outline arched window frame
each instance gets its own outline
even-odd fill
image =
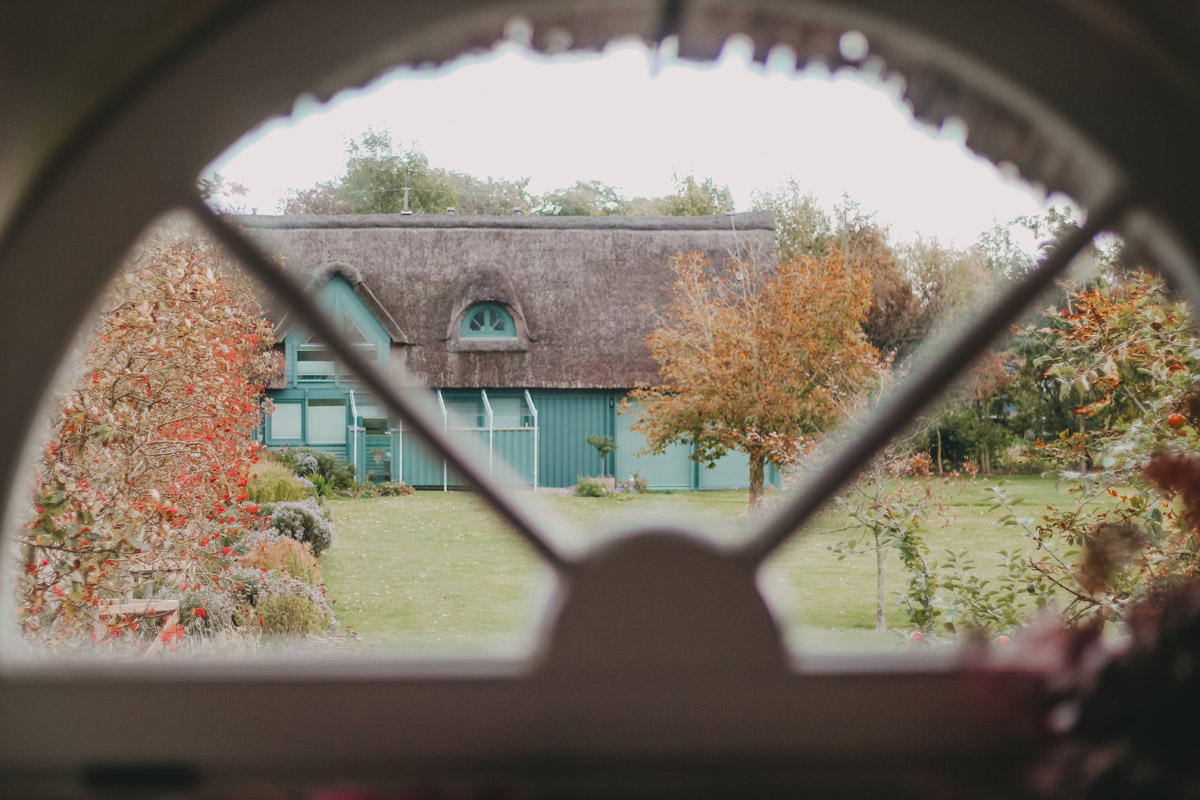
[[[466,310],[459,325],[459,337],[466,339],[517,339],[517,329],[514,317],[505,307],[493,302],[475,303]],[[488,321],[482,323],[485,327],[476,328],[473,323],[482,316]],[[503,325],[503,332],[498,332],[495,327],[495,321],[498,317]]]

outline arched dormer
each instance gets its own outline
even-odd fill
[[[492,351],[527,351],[530,338],[521,314],[510,305],[494,300],[482,300],[459,305],[460,309],[451,321],[448,339],[449,349],[453,352]]]
[[[511,314],[498,303],[479,303],[470,307],[464,315],[460,327],[460,338],[480,338],[513,339],[517,337],[515,322]]]

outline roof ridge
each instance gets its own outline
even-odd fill
[[[236,222],[246,228],[261,229],[342,229],[375,228],[419,229],[424,228],[453,229],[471,228],[478,229],[589,230],[630,230],[634,231],[681,230],[775,230],[774,215],[768,211],[699,216],[633,216],[621,215],[599,216],[480,215],[388,214],[354,215],[242,215],[235,217]]]

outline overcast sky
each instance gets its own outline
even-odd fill
[[[346,91],[324,106],[302,101],[291,119],[272,121],[247,135],[211,167],[252,190],[246,206],[276,214],[278,200],[289,187],[307,187],[342,173],[346,140],[370,127],[389,129],[397,143],[414,143],[438,166],[486,177],[531,178],[530,189],[535,194],[593,178],[614,185],[628,196],[658,196],[673,191],[672,174],[694,174],[730,186],[737,210],[747,210],[753,190],[777,188],[791,176],[830,207],[846,192],[891,227],[894,241],[910,239],[918,232],[967,245],[994,222],[1040,212],[1046,205],[1037,193],[966,151],[960,136],[942,134],[914,124],[895,91],[870,78],[814,73],[794,77],[781,65],[749,65],[746,48],[733,41],[718,63],[699,66],[667,59],[656,69],[653,54],[633,43],[611,47],[603,55],[545,58],[507,44],[489,54],[462,59],[439,70],[402,70],[391,73],[364,90]]]

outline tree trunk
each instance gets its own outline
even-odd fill
[[[885,564],[882,537],[883,529],[877,525],[872,528],[876,557],[876,620],[875,633],[882,633],[886,631],[885,612]],[[879,507],[882,501],[884,493],[883,482],[885,478],[883,457],[878,457],[872,471],[874,502],[875,507]],[[890,447],[885,453],[891,453]]]
[[[749,510],[751,514],[757,513],[760,508],[763,497],[765,466],[765,456],[752,453],[749,458],[750,470]]]
[[[1081,454],[1081,458],[1078,467],[1078,471],[1081,473],[1086,473],[1089,471],[1087,453],[1085,449]],[[1079,432],[1082,434],[1086,432],[1085,419],[1084,415],[1079,415]]]
[[[885,607],[884,555],[883,547],[881,541],[880,530],[877,526],[873,531],[876,554],[877,580],[876,591],[876,618],[875,633],[882,633],[886,631],[886,624],[884,615]]]
[[[942,439],[940,425],[937,429],[937,468],[939,476],[943,475],[943,460]]]

